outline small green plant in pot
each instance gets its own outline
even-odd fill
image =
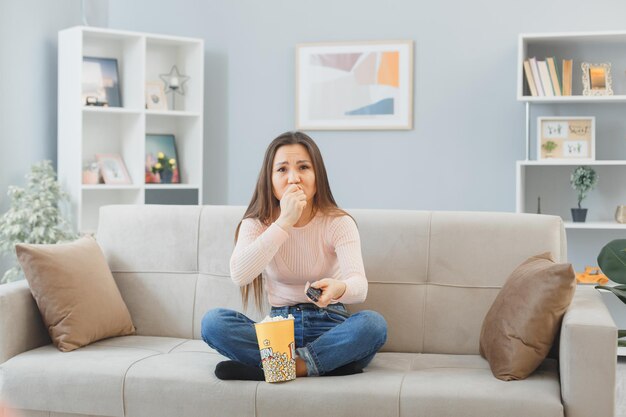
[[[63,219],[58,206],[67,196],[61,189],[50,161],[46,160],[32,166],[30,173],[26,175],[27,183],[25,188],[10,186],[8,192],[11,202],[9,210],[0,217],[0,255],[7,255],[11,257],[15,266],[4,273],[2,277],[1,283],[13,281],[23,277],[23,273],[17,261],[15,253],[15,244],[20,243],[51,244],[76,239],[76,234],[72,231],[68,222]]]
[[[558,144],[553,141],[548,141],[542,145],[542,147],[546,152],[546,156],[547,158],[551,158],[553,156],[552,151],[556,149],[558,146]]]
[[[626,304],[626,239],[618,239],[610,242],[603,247],[597,258],[598,265],[604,274],[613,281],[622,285],[610,286],[597,286],[594,288],[610,291],[619,298],[622,302]],[[618,346],[626,347],[626,330],[618,330]]]
[[[573,189],[576,190],[578,197],[578,208],[571,208],[573,222],[585,222],[587,213],[587,209],[582,209],[581,204],[582,200],[587,196],[588,192],[592,190],[596,185],[598,180],[598,176],[594,170],[587,166],[578,166],[573,172],[570,178],[570,182]]]

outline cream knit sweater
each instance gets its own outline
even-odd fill
[[[278,307],[311,302],[305,295],[305,285],[307,281],[312,282],[325,278],[334,278],[347,284],[345,293],[338,301],[346,304],[361,303],[366,299],[368,286],[361,253],[360,236],[355,223],[349,216],[331,217],[318,212],[309,223],[301,227],[293,227],[285,230],[273,222],[269,227],[264,225],[257,219],[244,219],[241,225],[237,243],[230,260],[231,279],[240,287],[252,282],[254,278],[263,273],[264,289],[267,294],[270,305]]]

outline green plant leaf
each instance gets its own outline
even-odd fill
[[[626,330],[618,330],[618,338],[626,337]]]
[[[622,302],[626,304],[626,291],[624,290],[618,289],[614,287],[597,285],[593,288],[606,290],[610,291],[618,297]]]
[[[626,239],[617,239],[610,242],[603,247],[598,256],[597,259],[598,264],[604,274],[613,281],[622,284],[626,284]]]

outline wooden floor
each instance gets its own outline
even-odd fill
[[[618,358],[617,370],[616,393],[616,408],[615,417],[626,417],[626,356],[622,356]]]

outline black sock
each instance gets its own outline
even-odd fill
[[[265,379],[263,370],[261,368],[248,365],[237,361],[230,360],[218,363],[215,369],[215,375],[222,380],[241,380],[264,381]]]
[[[362,367],[357,366],[356,362],[351,362],[347,364],[339,367],[331,371],[326,373],[321,376],[339,376],[355,374],[362,373],[363,371]]]

